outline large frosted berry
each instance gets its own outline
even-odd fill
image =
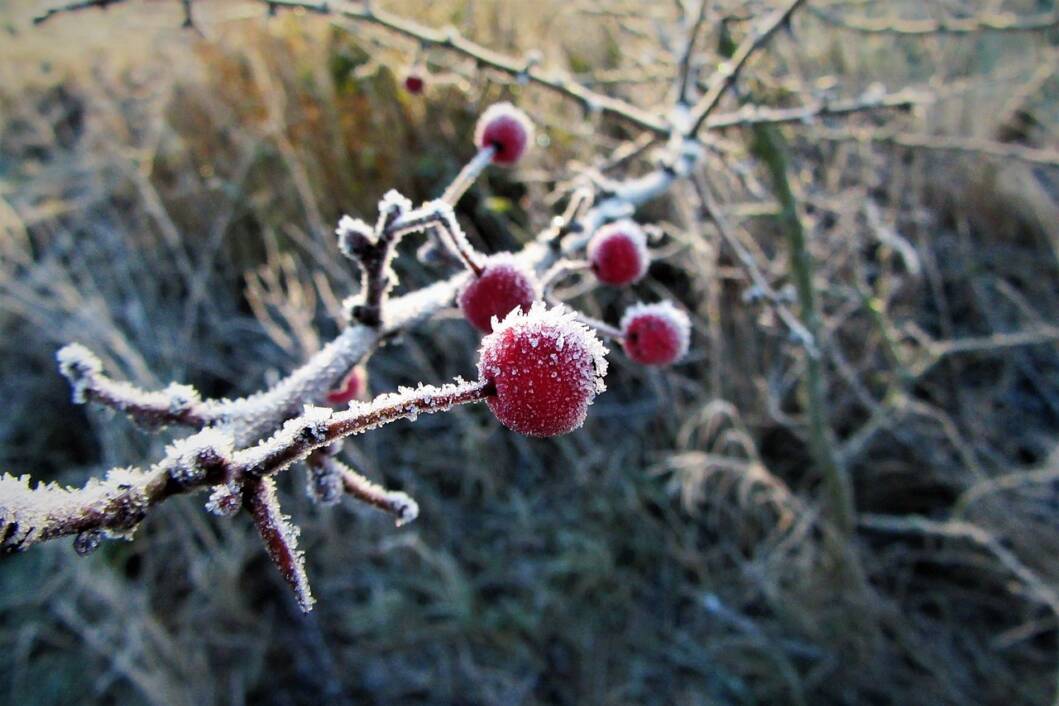
[[[526,114],[507,102],[491,105],[480,117],[476,125],[474,141],[479,148],[494,147],[495,151],[492,160],[495,164],[507,166],[515,164],[523,155],[531,143],[533,135],[533,125]]]
[[[498,254],[487,259],[480,273],[468,282],[459,295],[459,306],[464,315],[471,324],[484,333],[493,331],[492,318],[503,319],[511,311],[520,308],[524,311],[529,311],[531,305],[539,296],[538,287],[534,276],[518,265],[510,255]]]
[[[623,286],[638,281],[646,274],[650,262],[645,233],[637,224],[630,220],[623,220],[601,227],[592,237],[586,249],[592,270],[600,281],[610,285]]]
[[[549,308],[537,301],[527,314],[517,310],[507,315],[482,342],[478,366],[480,378],[495,385],[495,394],[487,398],[487,404],[499,421],[509,429],[526,435],[544,437],[567,433],[581,426],[587,414],[587,408],[597,394],[605,389],[603,381],[607,367],[606,350],[594,333],[562,307]]]
[[[690,336],[690,322],[687,315],[669,302],[652,304],[639,304],[629,308],[620,322],[623,346],[628,357],[641,364],[663,366],[675,363],[685,355],[688,349]]]

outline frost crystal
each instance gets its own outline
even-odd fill
[[[102,372],[102,364],[98,357],[83,345],[74,343],[65,346],[58,351],[56,355],[62,375],[68,379],[73,389],[72,398],[75,403],[80,404],[86,402],[86,391],[91,383],[91,379]]]
[[[233,483],[218,486],[214,488],[209,497],[205,507],[212,514],[223,517],[232,516],[241,508],[242,502],[240,488]]]
[[[138,470],[119,468],[110,471],[104,479],[91,478],[83,488],[72,488],[51,483],[29,487],[29,475],[17,477],[6,474],[0,475],[0,553],[17,551],[48,538],[43,532],[47,529],[61,529],[64,523],[79,521],[89,510],[105,513],[107,526],[100,530],[100,538],[122,537],[129,538],[147,510],[148,502],[143,489],[152,477]],[[96,538],[86,535],[78,545],[88,551]]]
[[[230,434],[214,428],[207,428],[191,436],[176,441],[167,448],[166,459],[163,463],[170,475],[177,481],[183,484],[192,484],[202,481],[210,467],[220,464],[230,457],[233,451],[234,441]]]
[[[339,248],[346,257],[356,260],[364,248],[374,242],[374,232],[371,226],[363,220],[344,215],[340,220],[335,232],[338,237]]]

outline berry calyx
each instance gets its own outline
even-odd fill
[[[404,88],[411,94],[416,95],[420,95],[423,91],[425,84],[423,77],[418,74],[413,72],[408,74],[404,79]]]
[[[593,236],[586,248],[592,271],[601,282],[616,286],[628,285],[641,279],[647,272],[650,258],[645,233],[636,223],[630,220],[623,220],[601,227]]]
[[[505,102],[492,105],[480,116],[475,129],[474,142],[481,150],[492,146],[495,150],[492,159],[493,164],[508,166],[515,164],[525,153],[532,141],[533,129],[531,121],[524,112]]]
[[[480,378],[491,383],[496,392],[486,399],[487,405],[502,424],[513,431],[531,436],[544,437],[564,434],[581,427],[587,415],[587,409],[597,394],[606,389],[603,380],[607,370],[606,349],[590,329],[577,321],[574,315],[562,307],[549,308],[537,301],[527,313],[516,310],[499,322],[492,333],[482,340],[478,367]]]
[[[332,405],[344,405],[356,400],[365,398],[367,391],[367,376],[366,371],[361,365],[350,369],[337,386],[326,394],[326,401]]]
[[[487,258],[480,270],[467,284],[460,293],[458,301],[462,313],[474,327],[485,333],[493,331],[492,318],[502,319],[514,310],[529,311],[533,302],[539,298],[538,286],[534,277],[516,263],[509,254],[502,253]]]
[[[644,365],[661,366],[670,365],[677,362],[687,353],[690,336],[690,322],[688,316],[668,301],[654,304],[639,304],[629,308],[624,315],[620,324],[623,347],[629,358]]]

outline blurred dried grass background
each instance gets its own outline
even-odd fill
[[[829,411],[867,520],[855,539],[870,591],[851,591],[821,530],[818,479],[811,471],[796,386],[801,360],[767,311],[740,298],[747,283],[711,230],[696,226],[687,194],[679,189],[641,214],[664,225],[663,256],[636,295],[677,297],[697,316],[693,356],[672,371],[643,371],[615,355],[608,388],[580,432],[551,441],[506,434],[482,408],[397,424],[352,440],[345,452],[362,471],[416,496],[423,513],[405,529],[361,507],[315,508],[295,471],[281,479],[287,510],[298,519],[319,604],[303,619],[246,521],[205,515],[198,498],[177,498],[152,516],[132,543],[114,543],[81,560],[61,541],[4,561],[0,573],[0,699],[9,704],[695,704],[806,703],[939,704],[1051,703],[1056,683],[1057,623],[1041,596],[1059,585],[1059,354],[1053,337],[1008,340],[994,335],[1047,330],[1059,317],[1059,196],[1054,168],[951,152],[824,139],[815,123],[789,129],[831,346]],[[0,15],[0,470],[75,483],[106,468],[157,457],[164,442],[103,411],[73,406],[53,360],[57,346],[76,339],[102,355],[109,370],[147,387],[178,379],[214,396],[252,392],[296,365],[337,330],[336,303],[356,286],[333,244],[332,227],[341,213],[370,214],[382,192],[394,186],[417,201],[434,196],[472,152],[467,136],[482,105],[511,97],[532,114],[546,139],[525,169],[490,172],[460,205],[469,233],[488,249],[512,248],[550,220],[556,185],[609,153],[630,132],[536,88],[504,84],[437,53],[423,98],[399,88],[416,48],[378,31],[290,13],[270,20],[251,2],[196,2],[200,34],[180,29],[179,2],[150,0],[28,24],[42,3],[17,0]],[[913,84],[939,92],[938,103],[901,118],[909,133],[955,135],[1056,149],[1059,103],[1054,31],[924,38],[866,36],[836,29],[805,13],[749,70],[748,87],[779,106],[833,79],[843,95]],[[545,60],[647,106],[665,101],[674,67],[657,39],[676,14],[675,4],[446,1],[384,5],[429,26],[451,25],[486,46],[517,55],[538,48]],[[477,338],[466,324],[444,316],[375,355],[369,366],[373,391],[472,373]],[[755,237],[745,241],[775,277],[787,267],[755,162],[744,154],[709,174],[717,192]],[[633,295],[600,290],[577,301],[612,318]],[[965,523],[894,530],[870,517],[913,515]],[[400,265],[405,287],[430,282],[438,273],[407,256]],[[862,11],[915,17],[922,4],[893,1]],[[979,10],[1043,11],[1050,4],[971,2]],[[702,44],[705,61],[717,62],[713,27]],[[923,341],[974,340],[964,351]],[[833,125],[872,126],[872,116]],[[1031,575],[1012,573],[1009,554]]]

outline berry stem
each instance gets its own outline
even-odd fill
[[[452,206],[456,205],[459,200],[473,184],[487,166],[491,163],[496,151],[495,146],[489,145],[480,149],[474,157],[461,170],[449,185],[441,196],[441,200]]]
[[[567,276],[577,272],[588,270],[590,266],[588,262],[584,260],[562,259],[555,263],[542,277],[541,285],[544,298],[553,304],[558,303],[550,301],[552,299],[554,290],[559,282]]]
[[[454,215],[450,211],[451,218],[440,218],[434,227],[443,234],[442,241],[466,266],[476,277],[480,277],[483,271],[482,266],[477,261],[476,253],[466,238],[455,219]]]

